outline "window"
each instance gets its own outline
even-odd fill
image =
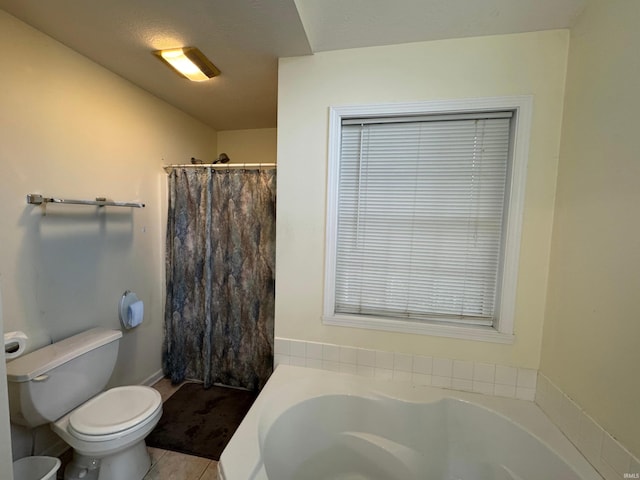
[[[329,324],[468,338],[506,343],[513,341],[513,319],[521,218],[531,99],[525,97],[410,104],[331,108],[331,115],[325,304],[324,322]]]

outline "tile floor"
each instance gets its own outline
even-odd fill
[[[174,452],[155,448],[148,447],[151,456],[152,466],[150,470],[144,478],[144,480],[217,480],[217,462],[209,459]]]
[[[152,467],[143,480],[217,480],[217,461],[160,449],[148,447],[152,462]],[[153,385],[161,394],[163,402],[167,400],[181,385],[172,385],[169,379],[165,378]]]
[[[156,448],[148,447],[151,458],[152,465],[149,471],[143,480],[217,480],[217,462],[209,459],[193,456]],[[181,385],[173,386],[169,379],[162,379],[152,386],[157,389],[161,395],[164,403]],[[71,451],[69,450],[60,457],[63,463],[62,467],[58,473],[58,479],[63,479],[63,474],[65,466],[71,459]]]

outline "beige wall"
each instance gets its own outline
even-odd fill
[[[218,154],[225,152],[229,157],[231,163],[276,163],[277,128],[265,128],[263,129],[253,129],[237,130],[219,131],[217,136]]]
[[[2,50],[2,74],[0,78],[0,246],[0,283],[3,293],[4,331],[23,330],[31,337],[31,349],[96,325],[119,329],[118,302],[125,289],[134,290],[145,303],[145,323],[124,335],[112,384],[139,383],[160,370],[162,336],[165,192],[166,175],[160,166],[164,163],[180,163],[191,156],[202,157],[216,151],[216,132],[0,10],[0,43],[13,46]],[[26,205],[25,195],[36,192],[49,196],[90,199],[102,195],[117,200],[140,200],[148,205],[143,209],[126,209],[49,205],[45,217],[40,207]]]
[[[313,56],[281,59],[279,71],[278,146],[278,177],[276,319],[276,336],[411,353],[419,353],[533,368],[538,368],[541,343],[552,219],[569,34],[563,30],[536,33],[429,42],[319,53]],[[534,105],[515,323],[516,341],[513,346],[424,336],[327,326],[321,323],[323,295],[328,116],[329,106],[499,96],[534,95]]]
[[[637,219],[640,202],[640,167],[638,143],[638,114],[640,107],[638,84],[640,77],[640,3],[635,0],[616,0],[608,2],[592,2],[572,31],[553,238],[548,299],[541,364],[541,370],[635,455],[640,457],[640,346],[640,324],[636,302],[640,287],[640,224]]]

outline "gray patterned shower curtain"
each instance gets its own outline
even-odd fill
[[[165,331],[163,350],[163,370],[175,384],[189,378],[203,380],[206,388],[217,383],[256,390],[262,388],[272,371],[274,322],[276,170],[220,170],[202,167],[198,168],[176,168],[169,174],[169,203],[166,242],[166,280]]]

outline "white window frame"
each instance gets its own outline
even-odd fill
[[[521,234],[525,195],[526,174],[529,149],[533,96],[511,96],[403,103],[344,106],[330,107],[329,116],[328,174],[324,305],[323,324],[330,325],[429,335],[508,344],[515,340],[514,322]],[[340,167],[342,119],[353,118],[486,112],[510,110],[514,112],[510,182],[508,192],[502,272],[497,309],[497,320],[493,326],[482,326],[429,323],[379,317],[342,314],[335,313],[335,292],[338,184]]]

